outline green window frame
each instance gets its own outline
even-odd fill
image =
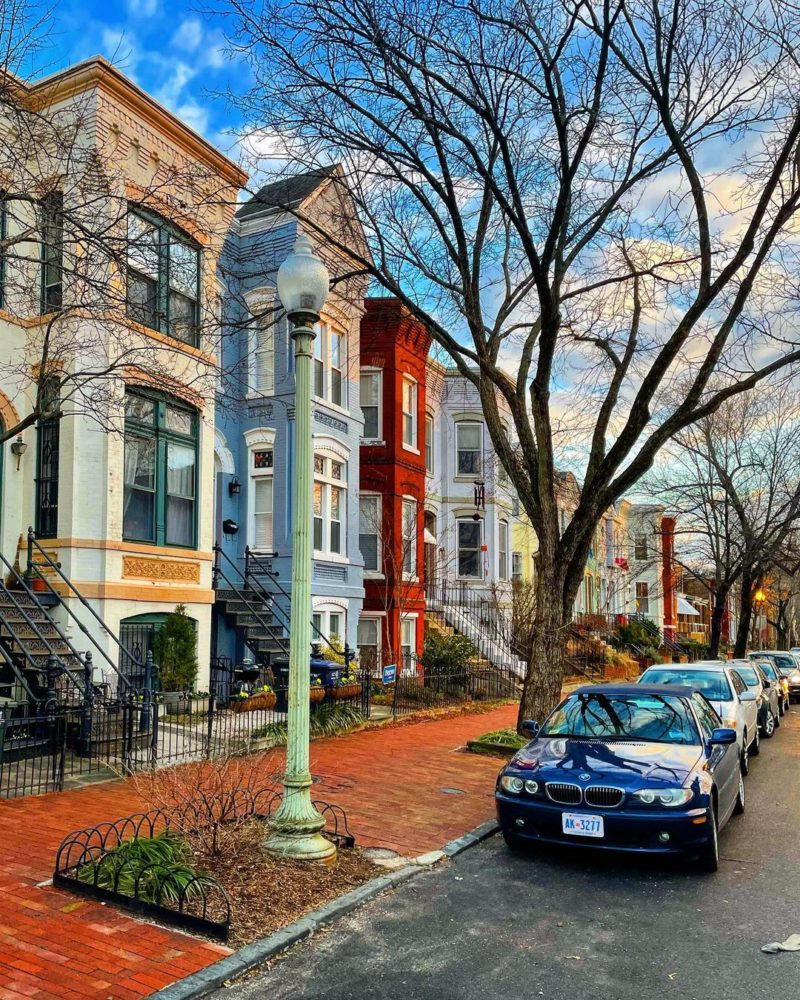
[[[63,212],[63,193],[59,191],[51,191],[40,202],[42,240],[41,283],[41,296],[40,313],[45,315],[60,309],[63,304],[63,253],[64,235]]]
[[[199,316],[201,277],[201,246],[180,229],[162,218],[138,206],[129,206],[128,214],[127,281],[126,309],[128,317],[144,326],[196,347],[199,342]]]
[[[127,540],[174,547],[195,548],[197,540],[198,500],[198,413],[180,401],[155,394],[128,390],[125,396],[125,430],[123,520],[123,538]]]

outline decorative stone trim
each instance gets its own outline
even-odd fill
[[[145,579],[177,581],[196,583],[200,583],[200,564],[196,562],[181,562],[173,560],[124,555],[122,577]]]

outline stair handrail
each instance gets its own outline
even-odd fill
[[[247,587],[247,581],[236,564],[217,542],[214,547],[214,571],[213,588],[217,591],[220,577],[224,580],[227,586],[246,607],[248,611],[266,631],[268,635],[272,635],[284,653],[288,656],[288,648],[281,638],[273,635],[270,630],[270,626],[261,616],[257,609],[249,600],[244,592],[240,590],[236,583],[232,581],[220,563],[219,556],[223,557],[230,565]],[[266,595],[267,599],[264,603],[272,604],[271,595]]]
[[[272,598],[271,594],[265,589],[258,578],[259,575],[266,576],[285,599],[291,609],[291,596],[282,585],[274,572],[261,561],[261,556],[255,552],[247,545],[245,549],[245,569],[244,578],[246,583],[250,580],[255,580],[262,593]],[[331,649],[335,649],[329,638],[315,625],[312,618],[311,625],[312,633],[316,633],[320,640]],[[345,666],[349,666],[350,662],[355,658],[355,651],[350,649],[346,636],[342,653],[345,659]],[[290,628],[290,619],[276,601],[275,607],[280,613],[284,620],[282,623],[285,628]],[[254,574],[250,568],[251,561],[259,569],[259,574]],[[312,639],[312,643],[317,641]]]
[[[477,635],[467,636],[487,659],[503,663],[513,670],[515,660],[522,664],[522,659],[515,656],[510,640],[504,629],[498,627],[498,619],[505,621],[505,617],[495,605],[495,613],[487,623],[486,611],[491,609],[492,602],[468,585],[465,581],[441,579],[430,583],[426,586],[426,604],[434,610],[437,604],[443,609],[447,608],[454,621],[459,621],[459,631],[471,630]]]
[[[34,630],[37,639],[46,646],[48,654],[53,655],[61,665],[63,672],[69,675],[85,695],[83,677],[78,682],[72,671],[68,669],[62,661],[61,655],[57,654],[48,638],[43,635],[36,622],[29,616],[28,611],[17,599],[10,588],[5,588],[5,592],[15,608],[23,617],[26,624]],[[19,636],[12,627],[10,622],[6,618],[3,623],[20,647],[20,651],[33,669],[37,671],[44,670],[31,657],[24,645],[24,637]],[[83,665],[84,661],[83,655],[77,651],[56,622],[51,619],[50,622],[55,629],[61,641],[65,643],[74,657]],[[4,555],[0,552],[0,560],[22,587],[27,590],[24,580],[14,566],[10,564]],[[42,700],[36,698],[24,680],[12,666],[12,668],[25,687],[32,700],[36,702]]]
[[[44,559],[47,567],[53,570],[108,635],[123,654],[138,671],[142,665],[127,649],[116,635],[91,606],[73,583],[62,571],[60,562],[54,561],[39,543],[32,528],[28,528],[28,573],[31,574],[35,571],[38,577],[43,580],[49,591],[57,600],[59,604],[109,665],[122,683],[128,693],[134,693],[134,687],[103,648],[91,634],[86,626],[77,616],[41,571],[42,567],[33,561],[34,548]],[[70,647],[71,643],[65,638]]]

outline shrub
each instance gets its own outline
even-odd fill
[[[153,652],[154,660],[159,669],[159,676],[162,690],[169,692],[183,691],[192,689],[196,681],[198,671],[197,642],[194,623],[186,614],[185,605],[178,605],[173,613],[169,615],[154,637],[153,644]]]
[[[363,726],[366,720],[360,709],[350,704],[323,704],[310,715],[310,737],[316,738],[336,735],[354,730]],[[269,739],[274,746],[282,746],[287,744],[287,722],[275,722],[256,729],[251,734],[253,739]]]
[[[425,671],[426,683],[429,675],[448,680],[453,683],[466,685],[469,674],[469,664],[478,655],[474,645],[465,636],[442,634],[433,631],[426,636],[422,660]]]

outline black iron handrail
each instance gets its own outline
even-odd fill
[[[282,585],[274,572],[261,561],[261,557],[246,545],[245,550],[245,569],[244,576],[245,582],[254,581],[262,592],[271,599],[275,596],[270,594],[259,580],[259,576],[266,576],[278,592],[285,598],[287,604],[291,609],[291,595]],[[331,641],[314,623],[312,618],[311,624],[312,634],[316,633],[320,641],[332,649],[336,650]],[[278,602],[274,602],[273,613],[277,610],[282,620],[281,624],[287,630],[290,626],[290,615],[286,614]],[[355,658],[355,651],[350,649],[349,644],[345,640],[343,649],[341,652],[345,659],[345,667]],[[250,569],[250,563],[254,563],[259,572],[255,573]],[[312,644],[316,641],[312,639]]]
[[[119,679],[123,682],[124,688],[130,692],[134,691],[133,686],[104,649],[91,634],[86,626],[71,609],[67,603],[41,571],[43,567],[33,561],[34,548],[44,558],[46,567],[54,571],[113,641],[121,652],[137,670],[141,667],[140,663],[127,649],[66,575],[62,572],[60,563],[54,561],[39,543],[32,528],[28,528],[28,574],[31,575],[35,571],[38,577],[43,580],[49,591],[57,600],[59,604],[73,620],[81,631],[110,666]]]
[[[249,614],[256,618],[259,625],[264,629],[267,636],[272,636],[285,654],[288,655],[288,648],[281,637],[274,635],[269,624],[262,617],[258,610],[250,601],[246,595],[228,575],[222,566],[219,557],[224,558],[247,588],[248,584],[247,580],[233,560],[224,551],[218,543],[214,544],[213,587],[218,590],[219,578],[223,579],[229,589],[236,595],[236,599],[245,605]],[[268,604],[273,613],[272,599],[271,595],[265,594],[265,600],[259,602]],[[257,655],[256,650],[252,651]]]
[[[69,676],[86,695],[82,679],[78,680],[74,672],[68,669],[48,638],[43,635],[37,624],[29,615],[27,610],[16,598],[12,590],[5,588],[5,593],[11,601],[15,609],[22,615],[25,625],[34,630],[36,638],[46,646],[48,654],[55,657],[63,672]],[[3,625],[8,631],[32,669],[40,672],[44,669],[32,659],[25,645],[25,637],[18,634],[7,617],[1,616]],[[77,659],[82,669],[85,659],[73,646],[56,622],[51,620],[50,623],[57,633],[60,640],[70,649],[70,655]],[[25,582],[13,565],[12,566],[1,552],[0,560],[26,592]],[[15,668],[9,655],[9,661],[15,674],[22,683],[33,702],[39,701],[30,689],[22,676]]]

